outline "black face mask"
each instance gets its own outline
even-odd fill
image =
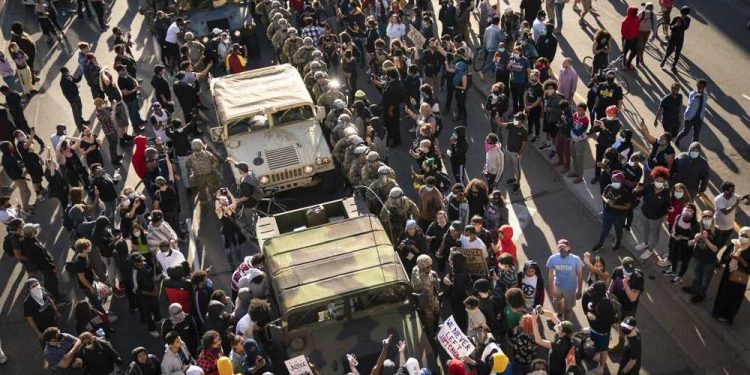
[[[607,81],[608,84],[613,84],[614,82],[614,77],[607,77],[606,81]]]
[[[495,95],[500,95],[501,92],[499,91],[493,91],[491,92]]]

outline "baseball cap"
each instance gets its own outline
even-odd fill
[[[464,227],[464,231],[469,233],[472,234],[476,234],[476,230],[473,225],[468,225]]]
[[[145,261],[145,257],[139,253],[133,253],[132,255],[131,253],[130,260],[133,262]]]
[[[166,184],[166,179],[162,176],[157,176],[154,181],[157,186],[162,186]]]
[[[216,36],[220,35],[222,32],[222,30],[218,28],[213,28],[212,30],[212,34]]]
[[[25,236],[34,234],[40,227],[40,225],[36,223],[27,223],[23,225],[23,229],[22,229]]]
[[[637,327],[637,323],[636,319],[632,316],[629,316],[624,318],[620,325],[623,328],[631,330],[636,327]]]
[[[164,65],[158,64],[153,68],[154,73],[159,73],[163,70],[165,69]]]
[[[475,281],[473,285],[474,289],[478,292],[480,292],[484,293],[488,292],[490,288],[490,284],[488,280],[483,278]]]
[[[631,257],[624,257],[622,261],[622,265],[623,273],[625,276],[629,276],[633,274],[634,273],[636,268],[635,264],[635,260]]]

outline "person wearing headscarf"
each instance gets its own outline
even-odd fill
[[[750,271],[750,231],[750,227],[746,226],[740,229],[738,238],[731,240],[725,251],[724,260],[725,267],[719,285],[716,298],[713,307],[712,316],[722,322],[732,324],[733,320],[740,308],[744,297]]]
[[[269,356],[262,350],[257,342],[253,339],[246,339],[244,345],[245,354],[246,354],[242,364],[245,374],[253,374],[269,372],[273,373],[272,363]]]
[[[28,294],[23,303],[23,313],[36,337],[40,340],[40,344],[44,345],[42,338],[45,330],[50,327],[57,326],[56,320],[60,315],[59,311],[49,292],[43,288],[37,279],[33,278],[28,278],[24,285],[24,291]]]
[[[169,332],[174,331],[178,332],[180,337],[193,357],[197,356],[196,355],[200,337],[198,329],[192,317],[184,312],[180,304],[176,303],[172,303],[168,308],[169,318],[162,323],[161,332],[162,337],[165,338]]]
[[[140,346],[135,348],[131,351],[132,361],[125,373],[127,375],[161,375],[161,363],[157,356],[150,354],[144,347]]]

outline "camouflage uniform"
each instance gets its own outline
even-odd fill
[[[362,168],[360,173],[363,185],[369,186],[372,182],[377,180],[379,176],[378,171],[380,167],[387,166],[380,160],[378,152],[370,151],[367,156],[368,161]]]
[[[218,159],[209,151],[204,149],[199,151],[194,150],[193,154],[190,155],[186,161],[185,166],[190,177],[191,186],[198,191],[198,198],[201,203],[206,203],[208,199],[206,193],[207,188],[211,197],[218,188],[219,181],[218,170]]]
[[[324,125],[331,131],[335,128],[338,123],[338,119],[341,114],[348,114],[351,118],[352,114],[351,111],[346,108],[341,109],[333,108],[328,113],[324,121]]]
[[[316,104],[319,106],[325,106],[326,112],[330,111],[333,105],[333,101],[336,99],[340,99],[346,103],[347,99],[346,95],[339,90],[330,88],[319,97]]]
[[[264,25],[268,25],[269,23],[271,7],[271,1],[267,0],[264,0],[260,2],[255,6],[255,13],[260,15],[262,21]]]
[[[304,45],[296,51],[293,56],[292,60],[294,65],[298,67],[300,71],[303,71],[304,66],[305,66],[310,62],[312,62],[312,54],[315,50],[315,47],[312,45]]]
[[[399,186],[396,180],[386,175],[384,180],[377,178],[367,186],[371,189],[367,191],[365,196],[368,209],[371,213],[378,213],[382,209],[382,205],[378,198],[383,202],[385,202],[391,189]]]
[[[288,20],[284,19],[282,23],[281,19],[283,19],[279,15],[278,19],[273,19],[266,29],[266,34],[265,34],[268,40],[271,41],[276,32],[277,31],[283,28],[287,28],[289,27]]]
[[[331,131],[330,140],[331,144],[335,145],[342,139],[349,135],[356,135],[358,134],[355,126],[350,122],[348,118],[344,117],[347,114],[342,114],[337,124]]]
[[[413,291],[417,296],[417,308],[425,328],[425,332],[429,339],[435,336],[439,320],[440,308],[440,303],[439,298],[441,285],[439,275],[426,267],[432,265],[432,258],[425,254],[421,254],[417,259],[417,265],[412,269],[411,280]]]
[[[303,79],[308,90],[312,93],[312,90],[313,86],[318,82],[315,78],[315,73],[319,71],[323,71],[319,63],[317,66],[318,67],[314,67],[309,71],[303,75]],[[309,63],[308,66],[310,66]]]
[[[351,138],[350,139],[349,146],[345,150],[343,162],[343,171],[350,171],[354,162],[358,158],[355,154],[355,150],[360,146],[364,146],[364,140],[360,137],[356,136]]]
[[[282,50],[282,54],[281,58],[284,63],[292,63],[294,54],[298,49],[302,47],[303,43],[302,38],[297,36],[293,37],[290,35],[283,44]]]
[[[278,62],[282,63],[285,62],[282,51],[284,44],[288,37],[288,31],[284,29],[280,29],[275,32],[272,38],[271,43],[274,49],[275,54],[278,58]]]
[[[391,198],[391,193],[389,193],[389,199],[385,202],[385,206],[381,209],[379,218],[387,232],[392,243],[395,243],[401,231],[406,227],[406,220],[419,218],[419,210],[416,204],[409,198],[402,195],[397,198]]]
[[[312,86],[311,92],[312,98],[316,103],[317,104],[319,100],[326,91],[327,89],[327,81],[324,82],[326,83],[321,84],[317,82]]]
[[[314,57],[315,53],[313,51],[313,60],[308,62],[305,66],[303,70],[303,75],[306,75],[305,76],[312,71],[313,71],[313,69],[311,65],[313,62],[317,62],[320,66],[319,70],[326,72],[327,72],[327,64],[323,61],[322,57],[321,59],[315,59]]]
[[[348,173],[347,177],[349,181],[352,186],[357,186],[362,185],[361,172],[362,168],[367,162],[365,156],[364,158],[364,153],[360,155],[357,155],[352,163]]]
[[[291,14],[287,9],[280,7],[274,7],[269,11],[268,16],[270,18],[272,18],[276,13],[280,13],[281,14],[283,18],[290,20],[291,18]]]
[[[363,143],[363,141],[360,137],[355,134],[349,133],[340,139],[335,145],[332,151],[332,155],[337,161],[343,165],[348,148],[353,145],[358,145]],[[345,171],[346,169],[341,168]]]

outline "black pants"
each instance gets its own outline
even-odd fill
[[[158,297],[150,296],[141,293],[137,293],[136,296],[140,313],[141,319],[146,325],[148,332],[157,331],[155,322],[162,319],[159,309]]]
[[[528,116],[528,129],[530,134],[534,134],[535,137],[538,137],[540,134],[541,118],[541,109],[540,105],[530,110]]]
[[[623,56],[627,62],[627,66],[630,66],[632,61],[637,55],[637,38],[629,40],[623,40]],[[627,54],[630,53],[630,55]]]
[[[84,8],[87,16],[90,17],[92,16],[91,10],[88,4],[88,0],[77,0],[77,11],[78,17],[83,17],[84,13],[83,14]]]
[[[671,54],[674,53],[674,57],[672,65],[674,68],[678,62],[681,55],[681,51],[684,43],[684,39],[680,38],[670,38],[669,41],[666,52],[662,61],[661,64],[664,65]]]
[[[467,117],[466,103],[467,95],[465,90],[457,89],[455,90],[458,116],[459,121],[466,123]]]
[[[465,168],[465,160],[459,160],[453,157],[450,158],[451,169],[454,179],[455,182],[458,183],[463,181],[462,176],[462,174]]]
[[[45,270],[39,270],[43,276],[43,282],[44,288],[48,290],[55,300],[59,300],[60,296],[59,289],[59,281],[56,273],[54,269],[49,269]]]
[[[602,161],[604,156],[605,151],[609,146],[602,145],[597,143],[595,149],[595,164],[597,165],[595,168],[595,176],[600,178],[601,174],[601,168],[598,167],[598,163]]]
[[[106,27],[106,23],[104,19],[104,11],[105,13],[104,5],[102,1],[93,1],[92,0],[91,5],[93,9],[96,14],[98,22],[100,26],[100,27],[104,28]]]
[[[522,110],[524,106],[524,99],[525,83],[520,84],[511,82],[510,84],[511,100],[512,105],[513,109],[513,114],[515,114]]]
[[[385,114],[384,118],[384,122],[387,130],[387,137],[390,142],[387,142],[390,147],[394,147],[401,144],[400,129],[399,130],[400,120],[398,114],[397,115],[398,108],[395,108],[394,111],[395,115],[393,116]]]
[[[450,115],[450,110],[453,98],[454,91],[455,89],[453,85],[452,84],[452,79],[448,78],[446,84],[446,98],[444,114]]]
[[[687,246],[687,241],[676,241],[670,239],[668,258],[671,263],[671,267],[672,271],[678,271],[678,276],[683,277],[687,270],[693,253],[693,247]],[[679,264],[679,272],[677,269]]]

